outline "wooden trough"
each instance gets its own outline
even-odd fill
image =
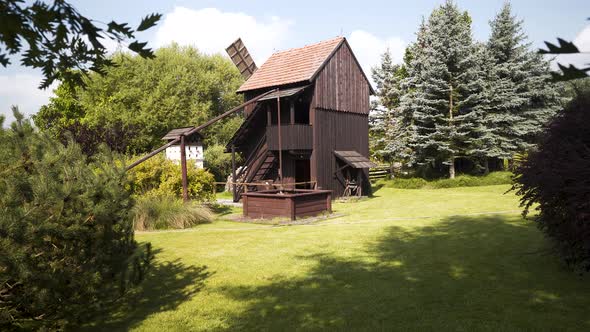
[[[244,193],[242,195],[244,217],[255,219],[265,218],[270,219],[278,217],[288,217],[292,220],[296,220],[299,217],[312,216],[320,214],[326,211],[331,213],[331,196],[332,192],[329,190],[313,190],[297,189],[280,191],[275,189],[263,191]]]

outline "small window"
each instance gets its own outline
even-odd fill
[[[298,99],[295,103],[295,123],[300,124],[309,124],[310,122],[309,114],[310,108],[310,103],[304,100]]]

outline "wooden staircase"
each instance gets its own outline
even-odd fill
[[[246,167],[235,177],[238,179],[244,179],[244,182],[249,183],[262,183],[272,171],[278,162],[278,158],[273,152],[269,150],[266,140],[266,135],[263,135],[259,142],[244,164]],[[236,188],[237,192],[237,197],[233,197],[235,201],[239,200],[240,195],[244,190],[244,186],[239,186]],[[247,191],[256,191],[257,187],[254,185],[247,185]]]
[[[277,159],[274,153],[267,150],[265,155],[261,155],[261,159],[262,161],[256,172],[253,173],[251,178],[245,182],[259,183],[266,179],[266,177],[272,170],[277,163]]]

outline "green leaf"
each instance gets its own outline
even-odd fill
[[[579,53],[579,50],[572,42],[566,41],[560,38],[558,38],[558,40],[559,46],[556,45],[548,42],[545,42],[546,45],[548,49],[547,50],[541,49],[540,48],[539,53],[544,54],[566,54]]]
[[[153,14],[146,16],[141,22],[137,29],[137,31],[143,31],[148,29],[156,25],[157,22],[161,19],[162,15],[163,14]]]
[[[7,56],[3,54],[0,54],[0,64],[4,67],[6,67],[9,63],[10,65],[10,62]]]
[[[139,54],[141,57],[146,58],[154,58],[154,55],[151,49],[145,47],[147,44],[147,42],[141,42],[135,41],[128,45],[129,49]]]
[[[108,25],[108,32],[113,33],[120,33],[130,38],[134,37],[133,36],[133,30],[129,27],[127,23],[124,23],[120,24],[113,21],[111,21]]]
[[[147,42],[141,42],[135,41],[128,45],[128,47],[129,49],[137,53],[141,53],[146,45],[147,45]]]
[[[578,68],[573,65],[571,65],[568,67],[558,64],[559,67],[562,73],[556,72],[551,73],[553,81],[558,82],[562,81],[566,81],[588,77],[587,71],[590,71],[590,67],[584,68]]]

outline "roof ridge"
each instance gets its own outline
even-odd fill
[[[296,51],[313,46],[316,46],[321,44],[333,42],[337,40],[342,40],[346,38],[343,36],[339,36],[310,44],[309,44],[299,47],[291,48],[283,50],[280,50],[272,53],[271,56],[276,54],[288,52],[292,51]]]
[[[303,46],[273,53],[240,87],[236,92],[243,92],[272,86],[276,86],[301,82],[308,81],[313,77],[332,55],[339,46],[346,42],[346,37],[340,36]]]

